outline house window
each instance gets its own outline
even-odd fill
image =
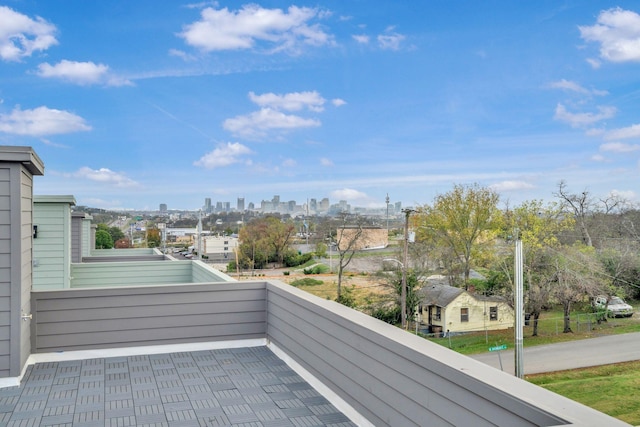
[[[224,244],[227,245],[228,245],[228,241],[224,241]]]
[[[461,312],[460,321],[463,322],[468,322],[469,320],[469,309],[467,308],[461,308]]]
[[[228,251],[228,247],[224,247],[224,251]]]
[[[497,306],[493,306],[491,307],[490,308],[490,314],[489,312],[490,321],[497,321],[498,319],[498,308]]]
[[[441,320],[441,307],[436,307],[435,315],[434,316],[434,320],[439,321]]]

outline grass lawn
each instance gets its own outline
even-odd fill
[[[640,425],[640,400],[637,395],[640,384],[640,361],[551,373],[526,376],[526,380],[559,394],[633,425]]]
[[[591,320],[591,314],[578,311],[571,313],[571,333],[563,333],[563,322],[562,311],[553,310],[542,313],[538,329],[538,336],[532,336],[532,325],[525,326],[523,333],[524,340],[523,345],[527,347],[590,338],[605,335],[635,332],[640,332],[640,315],[637,314],[630,318],[609,319],[599,324]],[[447,347],[459,353],[468,355],[488,352],[488,347],[505,344],[512,349],[515,341],[513,327],[502,331],[474,332],[461,335],[455,335],[449,338],[436,338],[428,337],[431,341]]]

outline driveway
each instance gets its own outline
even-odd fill
[[[561,343],[530,347],[523,350],[524,374],[534,374],[610,364],[631,361],[640,360],[640,333],[631,333],[627,334],[613,335]],[[471,355],[472,358],[499,369],[502,362],[502,370],[511,374],[515,374],[514,350],[512,348],[504,351]]]

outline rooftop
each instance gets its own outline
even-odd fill
[[[140,355],[38,363],[29,368],[20,387],[0,389],[0,424],[5,425],[63,425],[136,426],[140,425],[171,426],[241,426],[249,427],[322,426],[348,427],[356,426],[317,391],[265,346],[145,355]]]

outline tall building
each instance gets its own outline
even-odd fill
[[[162,203],[162,204],[159,205],[159,209],[160,213],[166,213],[167,211],[167,204]]]
[[[222,212],[223,210],[223,206],[222,202],[218,201],[216,203],[215,211],[218,212]]]
[[[237,211],[239,211],[241,212],[245,210],[245,202],[244,198],[238,197],[237,200]]]
[[[211,198],[205,198],[204,209],[205,213],[209,214],[210,212],[211,214],[212,210]]]

